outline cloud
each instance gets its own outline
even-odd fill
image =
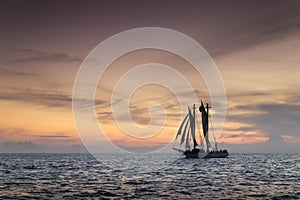
[[[224,128],[224,138],[243,138],[247,140],[247,136],[251,142],[252,138],[262,137],[260,138],[268,137],[269,139],[267,142],[263,143],[259,149],[266,151],[272,152],[280,150],[281,151],[300,150],[300,148],[292,145],[291,138],[295,139],[294,141],[298,141],[294,138],[298,138],[299,134],[300,126],[299,122],[300,120],[300,104],[292,104],[271,102],[267,103],[259,103],[253,102],[253,104],[248,104],[236,106],[230,110],[236,113],[227,112],[227,123],[237,122],[243,124],[247,124],[247,126],[242,126],[235,128]],[[249,113],[245,112],[241,112],[241,114],[237,114],[237,110],[242,110],[244,111],[249,110]],[[257,134],[248,134],[254,132]],[[287,142],[290,145],[286,145]]]
[[[24,129],[16,128],[0,128],[0,140],[7,141],[11,141],[17,137],[15,136],[22,137],[26,137],[30,138],[34,137],[43,138],[65,138],[70,138],[72,137],[63,132],[59,133],[55,132],[56,133],[52,133],[41,131],[37,134],[38,131],[33,131]],[[44,134],[41,134],[42,133]]]
[[[22,141],[18,142],[6,142],[0,143],[0,153],[87,153],[87,151],[84,146],[80,145],[81,144],[65,145],[43,145],[29,141]]]
[[[29,63],[36,62],[79,62],[82,60],[81,58],[77,56],[73,56],[63,53],[52,53],[34,50],[35,49],[19,49],[18,52],[21,53],[20,58],[17,58],[10,61],[10,63],[20,63],[31,62]]]
[[[292,144],[298,144],[299,146],[300,142],[300,137],[298,137],[287,135],[281,135],[281,137],[284,141],[284,142]]]
[[[35,131],[22,129],[10,128],[0,128],[0,153],[82,153],[86,152],[85,148],[79,143],[78,145],[78,139],[74,139],[73,137],[68,135],[68,133],[60,132],[62,133],[53,132]]]
[[[75,103],[76,101],[76,106],[77,106],[81,109],[86,109],[84,108],[90,107],[95,105],[95,107],[99,109],[100,108],[104,108],[110,105],[112,103],[108,100],[96,99],[72,99]]]
[[[6,100],[21,101],[29,103],[32,103],[49,107],[71,107],[72,98],[69,95],[63,94],[56,92],[51,92],[43,90],[38,90],[30,89],[28,90],[21,91],[15,92],[1,92],[0,95],[0,100]]]
[[[300,153],[299,144],[297,145],[291,145],[291,144],[283,146],[269,146],[271,145],[268,140],[268,142],[264,143],[244,144],[221,144],[219,145],[223,148],[229,149],[229,152],[232,153]]]
[[[248,48],[268,42],[287,37],[300,31],[299,7],[298,1],[289,1],[282,4],[267,2],[269,1],[251,3],[249,2],[241,1],[234,4],[218,4],[222,6],[214,5],[215,8],[219,14],[216,16],[212,16],[205,21],[207,22],[211,21],[212,22],[207,24],[213,24],[215,20],[221,23],[217,26],[207,28],[207,34],[211,33],[209,37],[204,38],[211,55],[216,56],[232,53]],[[222,29],[222,35],[217,33]],[[208,9],[207,6],[202,7]],[[255,14],[252,13],[255,9]]]
[[[276,89],[274,90],[252,90],[236,91],[231,95],[228,96],[228,103],[226,121],[221,137],[219,141],[224,142],[234,149],[240,148],[241,151],[246,152],[299,152],[300,148],[296,146],[296,142],[292,144],[292,138],[296,141],[299,136],[300,124],[300,95],[293,89],[282,90]],[[254,147],[254,151],[250,149]]]
[[[254,129],[263,130],[267,134],[274,135],[275,133],[282,134],[288,132],[292,132],[293,134],[297,134],[300,127],[299,121],[300,119],[300,105],[283,104],[277,103],[262,103],[260,104],[249,105],[241,106],[236,106],[235,109],[246,109],[253,111],[249,114],[235,115],[231,115],[229,111],[228,115],[227,115],[229,119],[237,122],[241,122],[251,124]],[[257,111],[257,114],[254,112]]]
[[[0,128],[0,141],[7,140],[9,138],[22,135],[23,137],[23,135],[27,135],[31,134],[26,130],[24,129],[14,128]]]
[[[113,115],[111,114],[114,114],[110,111],[105,111],[103,112],[99,112],[97,113],[99,121],[100,120],[104,120],[102,121],[106,120],[110,120],[109,121],[111,120]]]
[[[38,151],[39,151],[40,146],[30,141],[25,141],[21,142],[6,142],[1,144],[0,148],[0,152],[3,153],[9,152],[10,153],[15,153],[19,152],[26,153],[32,153]]]
[[[36,73],[26,72],[9,71],[8,70],[4,68],[0,68],[0,75],[7,76],[37,76],[37,75]]]
[[[34,136],[42,138],[69,138],[72,136],[64,135],[31,135]]]
[[[12,92],[0,92],[0,100],[19,101],[49,107],[62,107],[71,108],[72,102],[72,97],[73,96],[62,93],[63,92],[45,90],[33,89],[29,89],[11,88]],[[96,105],[97,106],[103,105],[108,102],[100,99],[90,99],[92,100],[86,99],[78,99],[74,101],[80,101],[80,106],[83,108],[90,106]]]

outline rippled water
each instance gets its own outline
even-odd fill
[[[87,198],[91,199],[106,198],[134,198],[209,199],[300,199],[300,154],[232,154],[226,159],[179,159],[177,154],[130,155],[122,154],[104,154],[98,155],[98,161],[88,154],[0,154],[0,198],[29,199],[37,198],[50,199],[78,199]]]

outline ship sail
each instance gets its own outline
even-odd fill
[[[181,124],[177,133],[176,136],[175,141],[180,134],[181,136],[181,140],[180,145],[182,145],[185,141],[185,147],[186,149],[190,148],[190,138],[192,139],[194,148],[197,146],[198,146],[198,144],[196,140],[195,131],[196,130],[195,125],[195,115],[193,114],[192,113],[189,107],[188,108],[188,113]],[[195,109],[194,107],[194,111],[195,113]]]
[[[192,114],[191,110],[189,109],[191,108],[188,108],[190,121],[191,127],[191,132],[192,138],[194,145],[194,149],[197,145],[198,146],[195,136],[195,128],[196,130],[195,123],[195,113]],[[195,112],[195,108],[193,108],[194,113]]]
[[[209,151],[209,147],[211,146],[209,142],[208,127],[208,109],[207,112],[204,106],[202,100],[201,102],[201,107],[200,105],[199,110],[202,114],[202,125],[203,133],[207,147],[207,152]]]
[[[175,141],[179,135],[181,135],[182,128],[186,121],[188,117],[188,114],[187,114],[180,126],[180,127],[176,135]]]
[[[200,105],[199,110],[202,114],[202,126],[204,137],[206,137],[208,129],[208,116],[202,101],[201,102],[201,107]]]
[[[184,131],[181,138],[181,142],[180,145],[183,143],[185,138],[186,132],[188,130],[189,122],[188,120],[185,126]]]
[[[190,130],[189,128],[186,139],[186,144],[185,148],[188,149],[190,148],[189,140]]]

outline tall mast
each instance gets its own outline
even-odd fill
[[[193,105],[193,136],[194,150],[196,147],[197,143],[196,142],[196,138],[195,140],[196,134],[195,135],[196,131],[195,133],[196,126],[195,122],[196,124],[195,120],[196,122],[196,117],[195,113],[196,107],[194,103]]]
[[[195,112],[195,108],[196,110],[195,104],[193,104],[193,134],[195,137],[195,116],[196,118]]]
[[[212,108],[208,106],[210,105],[207,103],[206,106],[207,112],[206,110],[207,114],[207,120],[206,118],[207,122],[206,125],[208,126],[206,128],[208,129],[206,129],[208,134],[209,130],[209,108]]]
[[[205,123],[206,133],[205,140],[206,138],[207,150],[205,151],[209,152],[209,145],[210,147],[209,138],[209,108],[211,108],[207,102],[206,107],[206,112]]]
[[[194,103],[193,106],[193,126],[192,124],[193,128],[193,137],[194,149],[196,149],[197,144],[198,146],[196,139],[196,130],[195,132],[196,128],[196,113],[195,115],[196,107]]]

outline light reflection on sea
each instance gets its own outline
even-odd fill
[[[0,198],[5,199],[31,199],[35,198],[52,199],[72,199],[131,198],[198,199],[300,199],[300,154],[232,154],[226,159],[182,159],[176,154],[152,154],[144,155],[110,154],[98,154],[98,161],[88,154],[0,154]]]

